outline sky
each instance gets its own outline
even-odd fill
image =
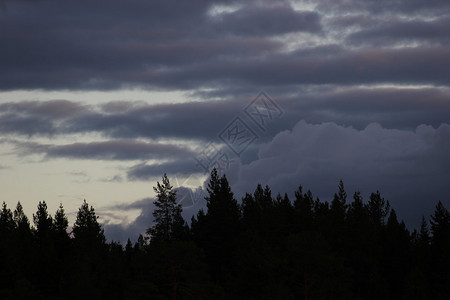
[[[213,1],[197,0],[187,1],[97,0],[93,1],[21,0],[2,0],[0,4],[0,197],[13,210],[19,200],[31,220],[39,201],[46,201],[52,216],[61,202],[72,225],[84,198],[95,208],[109,240],[134,239],[152,225],[153,188],[166,172],[188,219],[205,205],[204,190],[209,171],[214,167],[227,176],[237,201],[247,192],[253,192],[257,184],[270,185],[273,195],[286,193],[293,198],[294,191],[301,185],[323,201],[330,201],[342,179],[350,199],[354,191],[361,191],[366,202],[371,192],[379,191],[411,229],[417,228],[422,216],[430,217],[438,200],[450,209],[450,3],[446,0],[415,0]]]

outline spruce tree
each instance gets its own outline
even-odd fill
[[[50,242],[53,228],[53,220],[47,209],[47,205],[45,201],[43,201],[38,204],[37,209],[38,207],[36,214],[33,214],[33,219],[35,227],[35,233],[39,243],[46,243]]]
[[[450,214],[440,200],[436,206],[434,214],[431,217],[431,230],[432,234],[431,243],[431,257],[433,270],[432,277],[432,285],[435,299],[443,299],[450,294]]]
[[[55,214],[54,221],[54,226],[55,230],[58,235],[63,235],[67,234],[68,222],[68,220],[65,214],[64,207],[63,209],[62,202]]]
[[[86,249],[91,249],[97,246],[105,245],[106,239],[104,235],[104,231],[102,227],[98,222],[98,216],[96,216],[94,208],[91,205],[90,209],[88,204],[85,199],[77,214],[77,217],[73,227],[73,234],[75,243],[79,246]]]
[[[19,231],[30,231],[30,223],[27,216],[25,214],[23,210],[23,208],[20,202],[18,202],[13,216],[16,227]]]
[[[220,179],[215,168],[211,173],[210,179],[207,190],[209,195],[206,198],[208,209],[201,227],[205,238],[202,247],[206,250],[213,277],[214,279],[223,280],[229,276],[236,263],[236,258],[237,238],[240,232],[240,209],[235,199],[225,175],[223,175]]]
[[[369,214],[372,220],[372,224],[378,229],[385,225],[385,219],[388,215],[390,211],[390,203],[383,198],[381,196],[379,191],[375,192],[377,193],[371,193],[369,203],[368,201],[367,206],[369,213]]]
[[[154,225],[147,230],[147,234],[150,234],[151,242],[164,241],[168,242],[176,240],[181,240],[187,233],[187,226],[181,214],[182,212],[182,206],[176,203],[176,193],[173,189],[166,174],[164,174],[162,178],[162,183],[158,182],[154,190],[157,195],[157,199],[153,202],[156,208],[153,212],[154,221]]]
[[[9,208],[7,206],[5,202],[3,202],[1,211],[0,212],[0,232],[1,236],[7,236],[7,235],[12,233],[16,226],[16,225],[13,218],[13,214]]]

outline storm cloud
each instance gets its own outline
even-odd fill
[[[401,215],[410,225],[417,226],[422,214],[431,213],[437,200],[447,204],[450,188],[449,181],[450,159],[450,125],[444,124],[436,128],[422,124],[413,131],[384,128],[375,122],[360,131],[351,127],[340,126],[334,123],[326,123],[315,125],[300,121],[292,130],[280,132],[269,142],[260,146],[257,159],[231,172],[230,177],[236,191],[241,195],[259,183],[269,185],[274,192],[293,194],[299,185],[311,190],[319,199],[330,201],[337,190],[339,179],[348,184],[349,194],[359,190],[368,197],[368,193],[381,189],[384,194],[394,207],[398,207]]]

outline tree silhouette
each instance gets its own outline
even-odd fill
[[[13,214],[9,208],[7,206],[5,202],[3,202],[1,211],[0,212],[0,234],[2,234],[2,236],[6,236],[13,232],[14,228],[15,229],[16,225],[13,218]]]
[[[102,226],[98,222],[98,216],[96,216],[94,208],[91,205],[90,209],[88,204],[85,199],[77,214],[76,220],[73,226],[73,234],[75,243],[79,246],[86,249],[91,249],[105,244],[106,240]]]
[[[240,231],[240,209],[235,199],[225,175],[219,178],[217,170],[213,169],[210,175],[207,191],[208,195],[205,199],[207,202],[207,213],[200,212],[193,224],[192,229],[195,240],[200,247],[205,250],[210,271],[213,279],[220,280],[230,275],[233,271],[236,265],[236,244]]]
[[[450,294],[450,218],[450,214],[440,200],[436,206],[434,214],[431,217],[431,230],[432,234],[431,243],[431,263],[433,268],[432,277],[432,283],[434,295],[437,299],[443,299]]]
[[[45,247],[48,246],[51,242],[53,230],[53,220],[47,209],[47,205],[45,201],[43,201],[38,203],[36,214],[33,214],[33,220],[35,227],[34,229],[38,242]]]
[[[420,228],[410,233],[405,224],[378,191],[371,194],[368,203],[364,202],[360,192],[354,192],[352,202],[347,202],[347,194],[341,181],[330,205],[313,196],[310,190],[304,193],[301,186],[294,192],[295,198],[292,204],[286,192],[273,198],[269,186],[258,184],[253,193],[246,193],[239,205],[225,176],[219,177],[214,169],[209,178],[206,210],[201,210],[192,219],[190,231],[181,214],[181,207],[176,202],[176,195],[166,175],[155,187],[157,198],[155,202],[154,223],[148,230],[149,235],[140,235],[134,245],[129,238],[124,248],[120,242],[112,241],[107,244],[103,229],[93,208],[85,200],[78,211],[71,235],[68,231],[68,219],[61,203],[53,217],[48,213],[46,201],[40,202],[32,219],[33,228],[19,201],[13,213],[4,202],[0,209],[0,299],[78,299],[82,298],[145,299],[205,299],[209,298],[228,299],[447,299],[450,291],[450,214],[440,201],[428,220],[423,216]]]
[[[166,174],[164,174],[162,178],[162,183],[157,182],[157,186],[153,188],[157,195],[157,200],[153,202],[156,208],[153,212],[154,221],[154,225],[147,230],[147,234],[149,234],[152,242],[164,241],[168,242],[170,241],[183,239],[187,234],[187,226],[181,214],[182,212],[182,206],[176,203],[176,193],[173,189]]]

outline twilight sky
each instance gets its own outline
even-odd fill
[[[291,196],[300,184],[322,200],[330,200],[341,178],[349,195],[359,189],[366,200],[371,192],[379,190],[410,228],[417,227],[422,215],[429,217],[439,199],[450,209],[450,2],[446,0],[429,0],[205,1],[82,0],[76,1],[38,0],[2,0],[0,6],[0,199],[13,209],[20,200],[30,219],[39,201],[46,200],[52,216],[61,201],[72,224],[84,198],[94,206],[104,225],[108,239],[133,239],[151,225],[153,187],[165,171],[178,191],[187,217],[205,205],[200,189],[207,177],[206,170],[216,166],[226,173],[238,200],[247,192],[252,192],[258,183],[270,185],[274,194],[287,192]]]

